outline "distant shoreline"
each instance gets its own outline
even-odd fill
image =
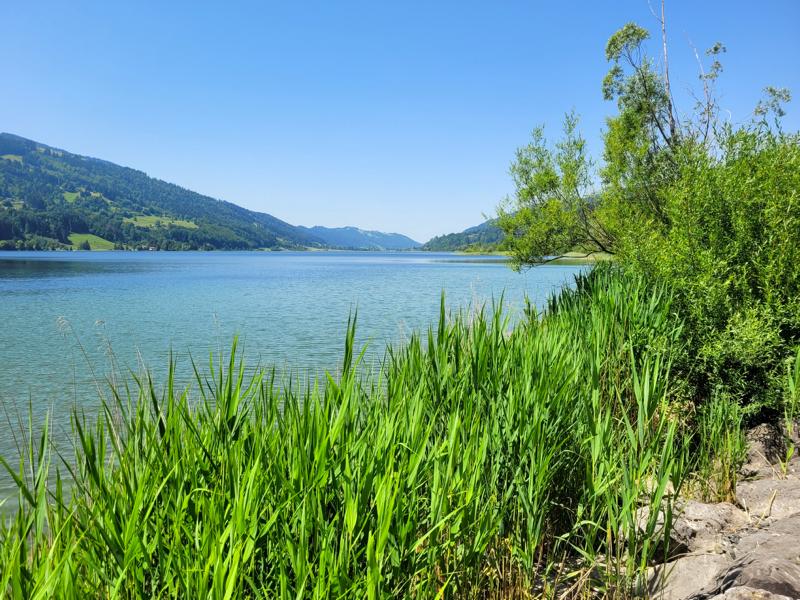
[[[497,262],[511,262],[511,255],[505,251],[490,251],[476,252],[464,250],[454,250],[448,251],[440,250],[404,249],[376,249],[330,248],[302,247],[300,248],[267,248],[245,249],[205,249],[183,250],[155,249],[94,249],[90,250],[72,249],[0,249],[0,255],[27,252],[39,253],[50,252],[70,254],[77,253],[165,253],[215,253],[238,252],[267,253],[292,252],[300,252],[317,253],[321,252],[344,253],[350,252],[361,253],[375,252],[397,254],[418,254],[423,255],[448,254],[467,258],[471,257],[486,256],[497,257]],[[569,252],[562,256],[548,261],[537,266],[550,265],[559,266],[593,265],[599,262],[613,260],[613,256],[607,253],[594,253],[587,255],[576,252]]]

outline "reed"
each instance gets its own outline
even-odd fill
[[[327,376],[323,384],[280,384],[269,369],[248,376],[235,342],[226,360],[195,368],[196,382],[182,390],[176,386],[173,367],[160,385],[146,377],[113,388],[100,417],[73,416],[74,457],[60,457],[50,445],[46,426],[38,439],[31,434],[18,467],[2,461],[17,483],[19,507],[0,524],[0,596],[19,598],[124,597],[251,598],[481,598],[627,596],[660,551],[657,511],[644,524],[637,509],[645,504],[663,505],[669,527],[672,496],[689,472],[686,439],[671,403],[676,388],[670,377],[671,357],[681,345],[681,324],[672,312],[670,292],[607,267],[579,277],[575,287],[552,298],[545,310],[511,328],[500,304],[470,316],[441,313],[438,325],[399,348],[388,348],[379,374],[365,373],[354,341],[356,318],[348,325],[340,377]]]

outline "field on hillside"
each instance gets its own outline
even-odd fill
[[[114,243],[93,234],[85,234],[73,233],[69,235],[69,240],[74,249],[79,249],[84,242],[88,242],[92,250],[114,250]]]

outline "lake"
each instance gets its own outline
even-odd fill
[[[438,318],[441,292],[451,309],[474,307],[502,297],[512,318],[520,315],[526,295],[538,306],[554,291],[569,283],[583,267],[551,265],[516,274],[496,257],[414,252],[398,253],[362,252],[73,252],[0,252],[0,401],[4,411],[0,455],[15,457],[13,434],[20,420],[26,423],[29,405],[35,422],[41,422],[49,409],[52,413],[52,427],[57,442],[70,432],[69,414],[75,405],[95,410],[98,400],[97,383],[103,388],[108,377],[138,373],[145,364],[156,376],[164,374],[171,351],[179,364],[179,374],[188,380],[191,369],[190,356],[207,368],[209,353],[226,352],[237,333],[248,364],[274,365],[279,372],[312,376],[339,367],[348,315],[358,309],[358,343],[368,345],[367,360],[374,365],[382,358],[386,343],[401,344],[414,331],[424,330]]]

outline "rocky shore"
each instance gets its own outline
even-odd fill
[[[800,440],[792,440],[799,448],[787,461],[787,438],[776,426],[760,425],[748,433],[749,447],[747,461],[741,470],[734,501],[710,504],[689,500],[677,501],[672,531],[668,540],[670,561],[651,570],[648,592],[651,598],[662,600],[800,600],[800,456]]]

